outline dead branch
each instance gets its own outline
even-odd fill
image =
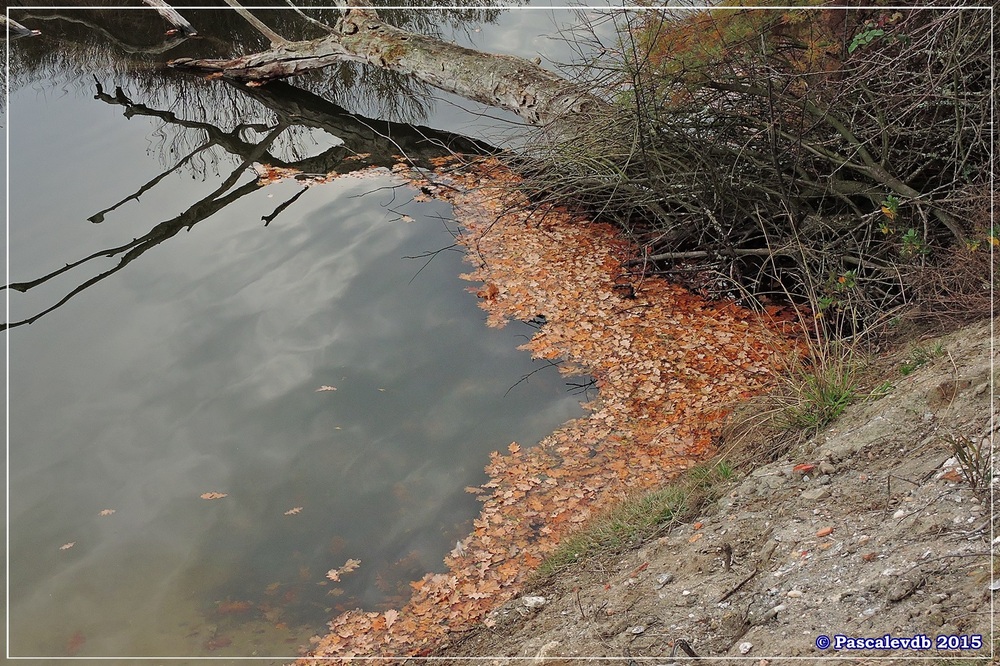
[[[142,0],[145,4],[155,9],[159,15],[180,31],[183,36],[187,37],[196,36],[197,32],[195,28],[174,9],[163,0]]]

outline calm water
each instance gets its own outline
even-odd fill
[[[10,280],[18,284],[53,275],[24,292],[9,290],[11,323],[33,317],[84,285],[79,293],[35,321],[9,331],[10,653],[25,656],[292,656],[337,611],[358,606],[375,609],[402,603],[410,581],[442,566],[441,559],[469,530],[479,503],[463,488],[483,482],[487,454],[515,440],[529,445],[581,411],[558,372],[514,349],[534,330],[523,323],[492,331],[459,274],[467,269],[459,252],[447,249],[455,231],[447,205],[413,201],[414,191],[385,174],[341,179],[305,190],[294,180],[258,189],[244,161],[266,149],[272,158],[299,165],[351,168],[344,158],[367,144],[314,108],[309,122],[283,126],[279,102],[250,98],[222,83],[186,80],[156,85],[91,61],[73,70],[57,62],[20,77],[7,103],[10,138]],[[484,121],[445,103],[418,120],[436,127],[486,136],[490,127],[509,132],[506,122]],[[524,14],[502,16],[494,48],[534,56],[538,39],[526,39]],[[334,584],[324,574],[351,559],[361,559],[361,567]],[[203,147],[212,132],[241,141]],[[353,111],[370,112],[379,105],[367,98]],[[261,221],[299,194],[266,225]],[[226,493],[223,499],[200,499],[207,492]],[[131,104],[114,100],[117,85]]]

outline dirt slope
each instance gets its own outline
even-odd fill
[[[1000,577],[989,556],[999,545],[989,491],[974,493],[950,447],[956,439],[989,447],[997,424],[996,379],[991,374],[991,345],[989,321],[919,345],[935,357],[905,377],[894,364],[886,374],[893,387],[879,399],[851,406],[835,423],[781,460],[732,483],[723,498],[697,519],[638,549],[574,566],[540,589],[529,590],[491,614],[490,625],[453,640],[440,656],[481,658],[474,663],[506,663],[512,657],[531,658],[531,664],[583,662],[582,657],[651,658],[663,665],[684,656],[683,641],[699,656],[728,657],[720,663],[784,663],[783,657],[812,657],[811,663],[834,663],[834,659],[881,657],[893,662],[915,657],[967,657],[991,654],[991,584]],[[880,638],[887,634],[899,638],[927,635],[931,649],[818,649],[824,637]],[[949,635],[956,650],[935,650]],[[802,463],[816,466],[804,474]],[[900,362],[913,348],[900,351]]]

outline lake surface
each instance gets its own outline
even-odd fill
[[[248,164],[264,152],[283,163],[353,169],[359,148],[315,107],[303,124],[285,126],[275,100],[252,98],[220,82],[144,80],[115,58],[86,52],[13,75],[9,100],[9,276],[19,285],[52,275],[22,292],[9,289],[9,323],[44,315],[8,332],[10,654],[20,656],[293,656],[340,609],[395,607],[408,595],[408,582],[442,567],[441,558],[469,531],[479,503],[464,488],[482,483],[488,454],[515,440],[529,446],[582,409],[557,371],[515,349],[534,331],[527,323],[492,331],[460,274],[468,268],[452,245],[456,230],[448,205],[413,199],[417,192],[381,170],[308,187],[293,179],[259,188]],[[489,122],[439,101],[419,122],[488,139],[491,128],[509,133],[512,119],[494,111]],[[502,15],[494,49],[534,56],[539,34],[523,27],[538,20],[514,12]],[[36,38],[12,43],[12,49],[59,49],[65,45]],[[354,558],[362,564],[335,583],[325,574]],[[349,110],[369,114],[378,106],[369,96]],[[464,39],[475,40],[491,27],[476,23]],[[45,22],[46,34],[59,34],[58,22]]]

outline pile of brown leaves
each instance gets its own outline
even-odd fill
[[[558,209],[531,209],[511,201],[518,179],[494,160],[464,169],[423,175],[399,166],[397,172],[425,191],[453,203],[456,218],[465,230],[461,240],[477,268],[464,278],[483,284],[475,290],[492,326],[502,326],[510,319],[530,320],[544,314],[544,324],[524,348],[539,358],[563,359],[565,371],[593,374],[601,391],[588,416],[571,421],[531,449],[512,443],[506,453],[493,453],[486,470],[490,478],[479,497],[484,503],[473,532],[445,558],[449,573],[430,574],[411,584],[413,595],[404,608],[382,612],[349,611],[331,620],[328,635],[314,639],[312,657],[425,656],[450,633],[488,622],[489,610],[516,595],[531,570],[572,530],[597,510],[635,490],[657,486],[707,455],[726,405],[760,391],[793,344],[782,325],[728,303],[711,303],[660,280],[624,275],[623,264],[637,252],[608,225],[590,222]],[[331,663],[306,658],[301,663]]]

